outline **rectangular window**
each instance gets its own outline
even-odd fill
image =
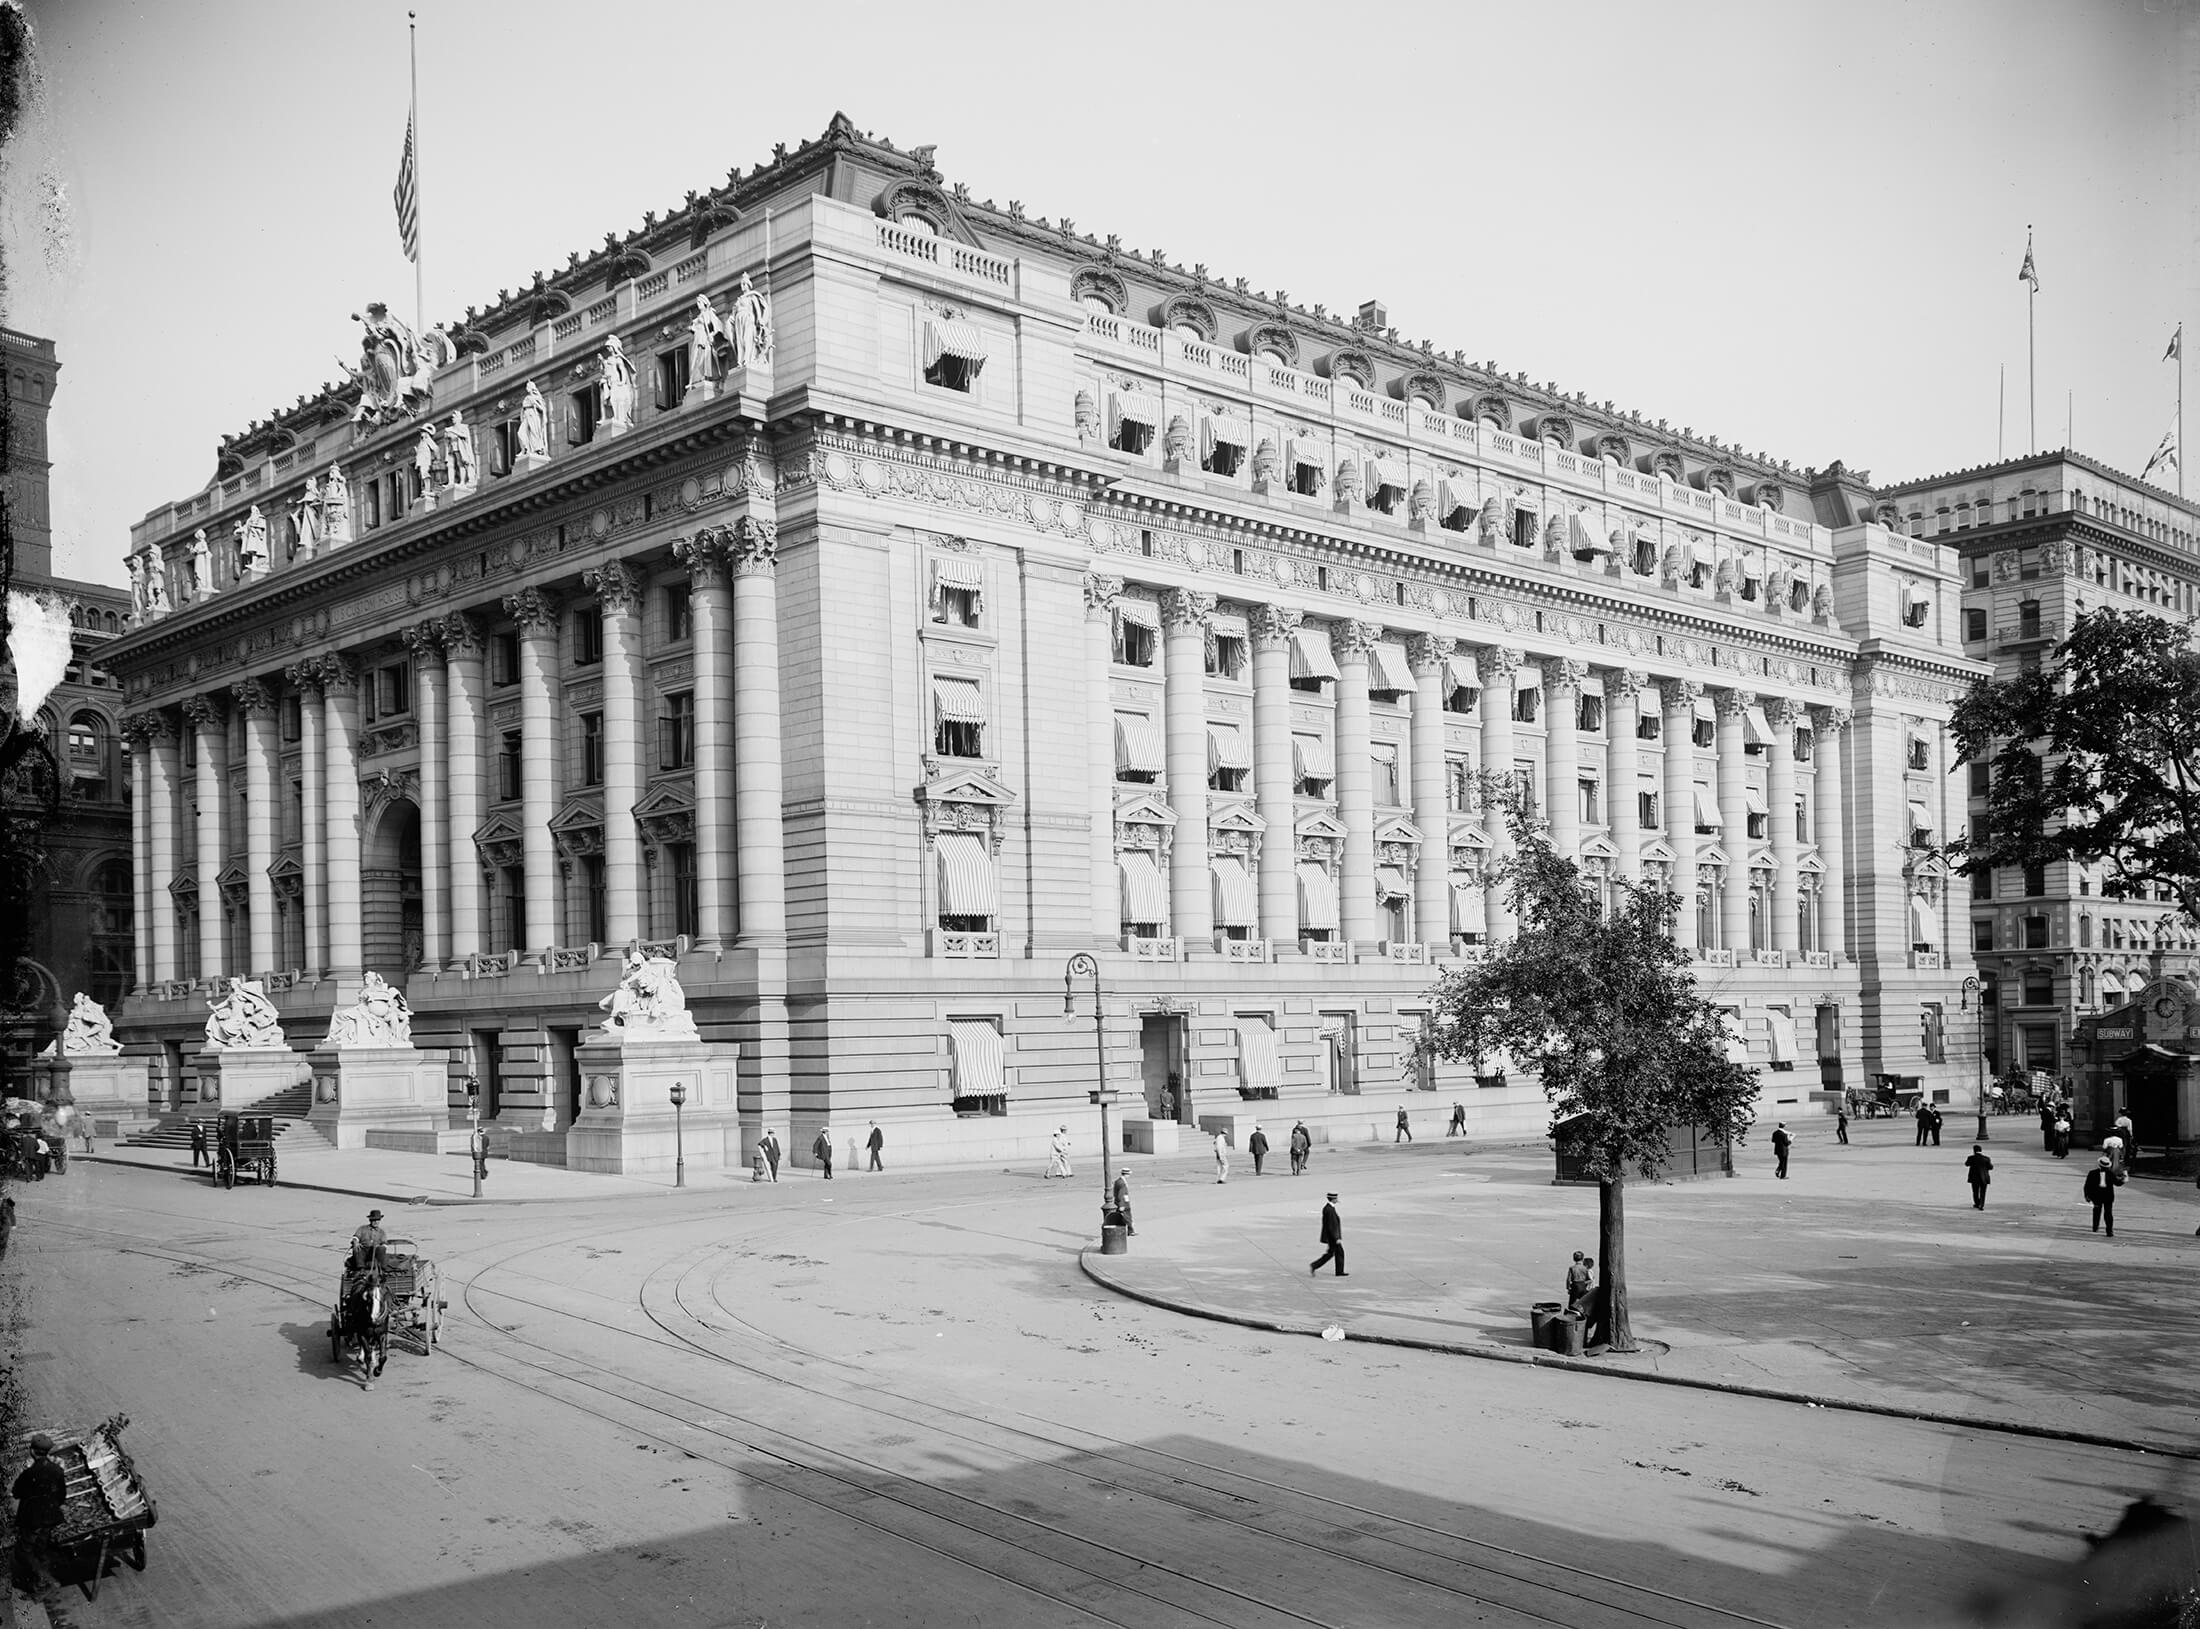
[[[520,677],[520,636],[515,632],[507,631],[495,634],[490,641],[490,678],[493,685],[503,687],[517,685]]]
[[[699,936],[699,908],[695,848],[692,843],[678,843],[667,846],[672,876],[672,897],[674,912],[674,932],[692,937]]]
[[[1007,1100],[1001,1022],[997,1016],[955,1016],[948,1019],[952,1112],[961,1117],[1005,1116]]]
[[[567,440],[570,445],[586,445],[594,440],[601,417],[601,385],[592,384],[570,395],[567,419]]]
[[[932,620],[936,624],[964,627],[976,627],[979,620],[979,595],[975,589],[942,584],[937,590]]]
[[[692,637],[692,587],[686,583],[667,584],[664,590],[664,609],[665,637],[670,642],[686,641]]]
[[[1209,676],[1241,681],[1245,673],[1247,649],[1246,638],[1232,634],[1217,634],[1208,643],[1206,672]]]
[[[1534,818],[1538,812],[1538,789],[1539,777],[1534,765],[1516,764],[1512,779],[1512,791],[1521,812],[1525,817]]]
[[[1975,900],[1991,900],[1993,896],[1993,875],[1990,869],[1982,868],[1971,875],[1971,898]]]
[[[683,345],[658,354],[656,358],[656,406],[659,411],[669,411],[679,407],[690,384],[690,359],[687,347]]]
[[[2025,639],[2037,639],[2041,633],[2041,609],[2038,601],[2025,601],[2019,605],[2019,637]]]
[[[410,669],[407,663],[395,663],[377,669],[374,700],[376,717],[381,718],[410,713]]]
[[[522,794],[523,737],[521,731],[506,731],[500,737],[498,759],[498,795],[500,802],[518,800]]]
[[[2026,949],[2042,949],[2049,947],[2050,919],[2044,915],[2028,915],[2023,920],[2024,944]]]
[[[284,698],[281,719],[281,738],[285,743],[298,742],[302,735],[302,702],[300,697],[294,694]]]
[[[1115,620],[1112,659],[1119,665],[1147,668],[1153,666],[1156,657],[1158,612],[1147,602],[1138,602],[1138,610],[1126,610],[1119,608]]]
[[[1715,724],[1713,720],[1698,716],[1693,720],[1691,740],[1694,746],[1700,748],[1711,748],[1715,741]]]
[[[604,649],[603,632],[603,616],[600,607],[591,606],[576,610],[574,617],[574,661],[576,665],[593,665],[601,663]]]
[[[1990,951],[1994,949],[1995,927],[1991,920],[1973,922],[1974,951]]]
[[[1378,744],[1371,747],[1370,754],[1373,800],[1376,806],[1397,806],[1400,802],[1399,749],[1394,745]]]
[[[695,734],[695,703],[693,692],[681,692],[663,697],[659,720],[660,730],[660,769],[669,771],[690,767],[694,760]]]
[[[1967,608],[1965,612],[1965,640],[1971,642],[1985,641],[1987,635],[1987,612],[1981,608]]]
[[[1524,508],[1514,510],[1512,543],[1518,548],[1531,549],[1537,547],[1540,517],[1535,511]]]
[[[1534,722],[1538,716],[1540,690],[1533,688],[1521,688],[1514,691],[1513,718],[1516,722]]]
[[[1942,1004],[1929,1002],[1921,1004],[1921,1027],[1925,1061],[1933,1065],[1945,1062],[1945,1045],[1944,1012]]]
[[[525,948],[527,932],[525,874],[523,867],[506,867],[501,872],[506,948]]]
[[[1636,729],[1637,740],[1658,740],[1662,738],[1662,719],[1656,711],[1644,711],[1638,717]]]
[[[2044,896],[2047,891],[2045,864],[2026,865],[2023,874],[2023,884],[2026,897],[2035,897]]]
[[[592,787],[602,785],[604,778],[604,753],[603,714],[598,711],[582,714],[580,718],[582,741],[582,785]]]
[[[2024,973],[2022,981],[2022,1001],[2025,1006],[2053,1006],[2053,973],[2049,970],[2029,970]]]
[[[1600,786],[1595,779],[1583,779],[1578,782],[1579,818],[1584,825],[1597,825],[1603,822]]]
[[[1973,763],[1968,766],[1968,785],[1969,795],[1973,797],[1986,797],[1990,790],[1990,766],[1985,763]]]
[[[515,464],[518,444],[518,420],[501,421],[493,426],[488,448],[491,475],[502,476],[510,473]]]
[[[1644,830],[1662,830],[1660,796],[1657,792],[1643,791],[1638,793],[1638,823]]]
[[[585,937],[588,942],[600,944],[607,938],[606,862],[603,856],[583,856],[582,864],[586,914]]]
[[[1463,758],[1446,758],[1447,811],[1455,813],[1473,813],[1474,774],[1469,761]]]
[[[1578,698],[1576,726],[1579,731],[1585,733],[1601,732],[1604,727],[1604,702],[1602,697],[1584,694]]]

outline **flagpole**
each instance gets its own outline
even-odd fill
[[[2182,326],[2181,321],[2176,332],[2177,368],[2177,459],[2180,498],[2185,497],[2185,477],[2184,470],[2186,457],[2182,423],[2183,393],[2183,369]]]
[[[416,314],[415,334],[425,334],[424,305],[424,235],[421,229],[424,216],[420,133],[418,119],[417,48],[416,13],[408,12],[408,37],[411,74],[411,117],[413,140],[413,184],[415,228]]]
[[[2001,364],[1997,393],[1997,462],[2001,462],[2005,455],[2006,387],[2006,364]]]
[[[2028,410],[2030,430],[2031,454],[2037,455],[2036,398],[2036,300],[2038,285],[2036,272],[2028,281]],[[2027,266],[2030,266],[2031,244],[2031,228],[2028,224]]]

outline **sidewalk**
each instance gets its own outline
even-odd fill
[[[1789,1181],[1774,1180],[1766,1127],[1738,1154],[1735,1178],[1627,1187],[1627,1243],[1632,1324],[1643,1353],[1582,1360],[1591,1370],[2200,1453],[2200,1391],[2191,1384],[2188,1354],[2200,1338],[2200,1315],[2185,1287],[2199,1251],[2200,1197],[2191,1185],[2135,1180],[2120,1192],[2115,1240],[2091,1233],[2079,1190],[2092,1154],[2051,1159],[2028,1121],[1995,1120],[1988,1209],[1973,1210],[1963,1168],[1970,1137],[1919,1150],[1907,1123],[1858,1123],[1846,1148],[1819,1122],[1799,1126]],[[1130,1255],[1084,1254],[1086,1273],[1118,1292],[1184,1312],[1280,1330],[1426,1345],[1504,1360],[1561,1362],[1529,1344],[1529,1305],[1558,1299],[1573,1250],[1597,1252],[1597,1190],[1551,1185],[1547,1151],[1423,1142],[1318,1151],[1305,1178],[1232,1170],[1228,1209],[1179,1198],[1174,1183],[1144,1192]],[[1309,1276],[1324,1193],[1339,1191],[1350,1277]]]
[[[324,1191],[392,1202],[451,1205],[539,1203],[656,1197],[673,1191],[672,1175],[636,1177],[581,1172],[505,1159],[490,1159],[481,1200],[473,1199],[472,1161],[460,1155],[413,1154],[382,1150],[337,1150],[324,1148],[281,1152],[277,1187]],[[163,1148],[139,1148],[106,1143],[93,1155],[73,1154],[70,1159],[172,1172],[186,1180],[211,1181],[210,1169],[202,1164],[194,1174],[188,1152]],[[749,1181],[748,1172],[691,1170],[687,1174],[691,1190]]]

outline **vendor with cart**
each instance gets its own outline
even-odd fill
[[[385,1215],[380,1209],[370,1209],[365,1223],[355,1231],[347,1264],[348,1270],[363,1270],[371,1266],[379,1272],[387,1268],[386,1250],[387,1237],[380,1225]]]
[[[41,1431],[31,1438],[32,1460],[16,1478],[10,1492],[17,1501],[14,1569],[16,1585],[40,1599],[56,1629],[65,1629],[73,1622],[55,1579],[51,1546],[52,1535],[63,1519],[68,1496],[66,1474],[54,1458],[55,1440]]]

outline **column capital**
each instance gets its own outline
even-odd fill
[[[312,691],[317,692],[321,687],[320,662],[318,658],[309,658],[287,665],[283,671],[285,680],[289,687],[301,693]]]
[[[1818,729],[1829,732],[1841,730],[1849,726],[1853,719],[1852,710],[1844,706],[1812,705],[1810,711],[1814,724]]]
[[[1607,704],[1615,700],[1639,701],[1640,695],[1648,681],[1646,675],[1640,671],[1628,668],[1603,669]]]
[[[185,718],[200,730],[210,731],[219,730],[224,720],[224,711],[217,695],[201,694],[185,698],[180,705]]]
[[[441,620],[433,618],[400,630],[400,636],[417,662],[429,662],[441,657],[443,642]]]
[[[559,598],[553,591],[538,587],[528,587],[504,597],[502,603],[504,611],[518,623],[523,633],[554,627],[559,610]]]
[[[336,693],[357,690],[360,676],[357,662],[349,656],[341,653],[332,653],[319,659],[316,665],[318,669],[318,683],[325,693]]]
[[[1775,731],[1783,734],[1792,731],[1802,711],[1801,706],[1791,698],[1778,696],[1764,698],[1763,707],[1767,721]]]
[[[1285,648],[1303,623],[1303,612],[1282,606],[1263,604],[1252,608],[1249,618],[1249,625],[1256,650]]]
[[[135,749],[143,749],[154,741],[172,735],[173,728],[166,714],[158,710],[127,715],[121,722],[120,731]]]
[[[777,527],[774,521],[753,516],[742,516],[732,528],[731,569],[735,577],[773,574],[776,568]]]
[[[1341,620],[1330,625],[1330,640],[1333,652],[1340,662],[1349,661],[1364,664],[1369,653],[1380,637],[1381,625],[1355,620]]]
[[[581,579],[584,588],[598,599],[603,613],[608,616],[630,614],[638,608],[643,591],[642,574],[624,562],[613,561],[583,572]]]
[[[447,660],[469,657],[479,658],[485,648],[485,632],[481,619],[467,612],[453,612],[437,620],[437,638]]]
[[[1569,692],[1578,694],[1588,675],[1589,667],[1585,661],[1572,658],[1546,657],[1539,659],[1544,689],[1549,693]]]
[[[1216,596],[1210,593],[1176,588],[1162,590],[1159,598],[1160,614],[1164,627],[1172,629],[1195,628],[1203,625],[1215,608]]]
[[[1524,660],[1523,652],[1509,647],[1476,647],[1475,654],[1477,668],[1485,689],[1495,688],[1501,691],[1509,686]]]
[[[1407,636],[1406,651],[1409,668],[1417,676],[1440,671],[1453,651],[1455,642],[1449,637],[1425,633],[1415,633]]]
[[[1689,717],[1693,716],[1696,705],[1704,694],[1704,685],[1694,680],[1664,678],[1659,681],[1663,712]]]
[[[729,528],[703,528],[690,537],[674,539],[672,547],[674,558],[689,567],[692,585],[698,588],[714,585],[723,580],[728,558]]]
[[[1732,688],[1720,688],[1713,692],[1714,707],[1719,720],[1740,718],[1745,711],[1756,704],[1756,697],[1753,692]]]
[[[276,706],[276,696],[268,684],[259,678],[248,678],[235,682],[231,687],[231,695],[238,708],[248,716],[263,716],[272,714]]]
[[[1088,572],[1083,579],[1084,603],[1088,620],[1100,620],[1112,616],[1114,603],[1124,590],[1123,578]]]

